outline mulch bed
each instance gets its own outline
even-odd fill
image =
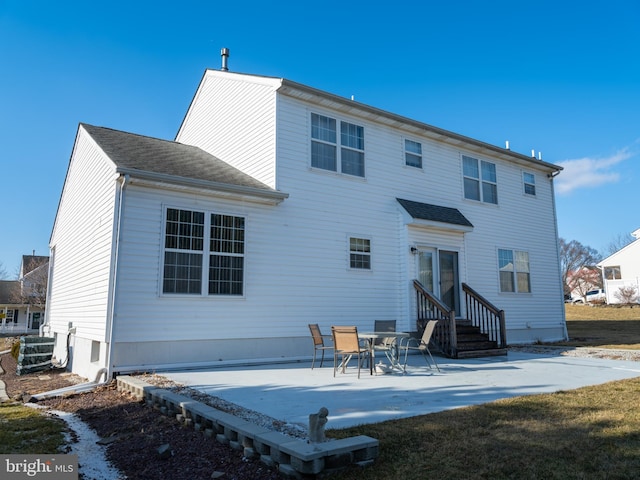
[[[257,459],[247,459],[238,451],[190,428],[185,427],[174,419],[165,416],[128,395],[117,390],[113,382],[91,392],[44,400],[37,403],[54,409],[73,413],[96,431],[97,435],[106,440],[106,455],[111,464],[121,472],[126,479],[208,480],[215,478],[231,480],[281,479],[277,470],[268,467]],[[9,353],[0,357],[0,364],[4,372],[0,377],[5,383],[8,397],[21,401],[34,394],[46,392],[79,383],[79,377],[59,370],[53,370],[16,376],[16,362]],[[170,455],[160,455],[158,449],[165,444],[170,444]],[[80,458],[80,463],[90,463],[92,459]]]

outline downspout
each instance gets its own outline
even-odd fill
[[[45,310],[44,314],[43,323],[39,329],[39,336],[45,336],[46,334],[50,335],[50,319],[49,308],[51,295],[53,275],[53,270],[55,262],[55,248],[52,250],[50,245],[50,258],[48,266],[47,281],[47,291],[45,299]]]
[[[36,401],[52,398],[62,397],[68,395],[88,392],[93,390],[99,386],[103,385],[109,382],[108,370],[105,368],[101,368],[96,374],[95,378],[93,381],[61,388],[54,390],[33,395],[31,398]],[[100,382],[100,378],[104,375],[105,376],[104,381]]]
[[[551,188],[551,194],[553,209],[554,223],[556,243],[556,252],[559,278],[562,279],[561,262],[560,256],[559,239],[556,205],[555,196],[554,179],[561,171],[556,171],[547,175],[549,179]],[[564,340],[568,342],[569,338],[566,322],[566,318],[564,304],[564,285],[561,285],[562,291],[563,306],[562,313],[562,321]]]
[[[116,215],[114,223],[115,229],[113,253],[112,256],[113,261],[109,292],[110,298],[108,303],[106,340],[107,344],[105,382],[113,376],[111,361],[113,355],[114,321],[114,314],[116,303],[116,291],[118,275],[119,255],[119,249],[121,238],[122,220],[122,216],[124,201],[124,194],[125,188],[130,179],[128,175],[119,175],[117,186],[118,185],[119,190],[117,198]]]

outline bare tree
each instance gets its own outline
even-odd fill
[[[636,302],[638,298],[637,292],[637,288],[633,286],[628,286],[624,287],[620,287],[613,295],[623,304],[630,304]]]
[[[607,246],[605,252],[605,256],[609,256],[617,252],[634,241],[635,239],[630,233],[624,234],[621,233],[614,237],[611,241]]]
[[[4,280],[7,279],[7,273],[1,261],[0,263],[0,280]]]
[[[579,242],[574,240],[568,242],[561,237],[559,240],[559,249],[561,265],[562,279],[565,295],[577,289],[581,296],[584,296],[588,290],[602,287],[602,279],[596,266],[601,257],[597,250],[583,245]]]

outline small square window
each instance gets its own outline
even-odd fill
[[[535,196],[536,194],[535,175],[531,174],[532,173],[523,172],[523,177],[524,193],[528,195]]]
[[[405,139],[404,143],[405,149],[405,165],[418,168],[422,168],[422,147],[421,143],[406,139]]]
[[[606,280],[620,280],[621,278],[621,267],[619,266],[612,266],[608,267],[604,267],[604,275]]]

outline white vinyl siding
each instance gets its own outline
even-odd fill
[[[72,160],[69,166],[51,238],[51,245],[55,250],[55,270],[47,306],[49,322],[54,330],[66,334],[69,324],[74,324],[77,334],[96,340],[105,340],[110,278],[114,232],[114,216],[119,189],[119,182],[112,163],[80,126]]]
[[[277,188],[276,169],[276,141],[277,135],[275,127],[276,96],[275,91],[279,83],[277,79],[264,79],[227,72],[220,76],[220,72],[207,70],[176,138],[177,142],[195,145],[273,188]]]

